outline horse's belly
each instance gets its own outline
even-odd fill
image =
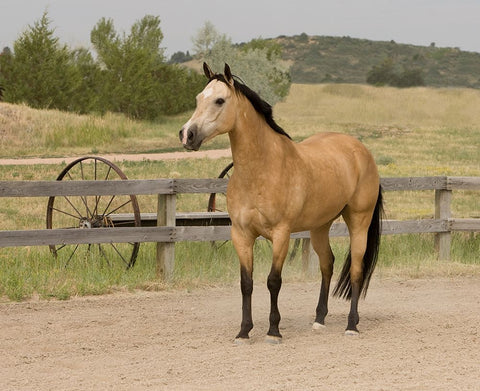
[[[303,213],[298,216],[292,224],[291,232],[295,232],[306,231],[314,229],[321,227],[330,222],[336,219],[340,214],[345,205],[346,204],[338,204],[332,205],[328,208],[324,208],[315,210],[307,210],[307,213]]]

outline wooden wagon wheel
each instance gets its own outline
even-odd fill
[[[136,196],[132,195],[113,195],[111,196],[66,196],[50,197],[48,201],[46,221],[47,229],[65,228],[80,229],[92,229],[106,227],[131,226],[141,226],[140,212]],[[111,243],[95,244],[49,245],[50,249],[55,257],[63,257],[66,267],[75,258],[79,258],[89,262],[98,262],[103,261],[110,265],[116,262],[121,262],[128,268],[134,266],[139,249],[140,243]],[[58,176],[56,180],[123,180],[127,179],[126,175],[113,163],[101,157],[87,156],[78,159],[66,166]],[[118,221],[115,217],[121,214],[123,216],[132,216]]]
[[[208,212],[223,211],[223,210],[217,208],[217,193],[210,193],[207,209]],[[295,239],[292,249],[288,257],[288,261],[292,261],[295,258],[300,246],[301,239]],[[233,167],[233,162],[224,168],[220,174],[219,174],[218,178],[225,178],[225,177],[229,179],[233,171],[231,171]]]

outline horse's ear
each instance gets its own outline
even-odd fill
[[[203,68],[205,76],[210,80],[214,77],[214,73],[213,72],[206,62],[203,63]]]
[[[225,64],[224,73],[226,81],[233,87],[234,85],[234,80],[229,66],[226,62]]]

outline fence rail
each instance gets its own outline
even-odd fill
[[[35,246],[58,244],[70,244],[128,242],[157,242],[158,273],[167,278],[172,275],[174,264],[174,243],[181,241],[210,241],[230,239],[230,227],[225,225],[226,214],[218,213],[204,213],[203,218],[212,222],[207,226],[189,225],[188,221],[197,218],[194,213],[176,213],[176,194],[187,193],[225,193],[228,179],[158,179],[152,180],[86,181],[0,181],[0,197],[98,196],[103,195],[158,195],[158,204],[156,216],[156,226],[83,229],[53,229],[0,231],[0,247]],[[440,259],[448,259],[450,254],[451,236],[452,231],[480,231],[480,218],[458,219],[451,217],[451,200],[452,190],[480,190],[480,177],[433,177],[382,178],[381,182],[384,191],[402,191],[435,190],[435,219],[400,221],[385,220],[381,234],[425,233],[434,233],[436,246]],[[347,236],[348,232],[344,223],[334,223],[331,229],[330,236]],[[292,233],[292,238],[302,238],[308,240],[309,232]],[[311,258],[306,250],[306,258]],[[178,227],[180,220],[185,221]],[[221,225],[215,223],[221,220]]]

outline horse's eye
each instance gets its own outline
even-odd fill
[[[222,98],[217,98],[219,99],[216,99],[215,103],[220,106],[224,104],[225,102],[226,101]]]

